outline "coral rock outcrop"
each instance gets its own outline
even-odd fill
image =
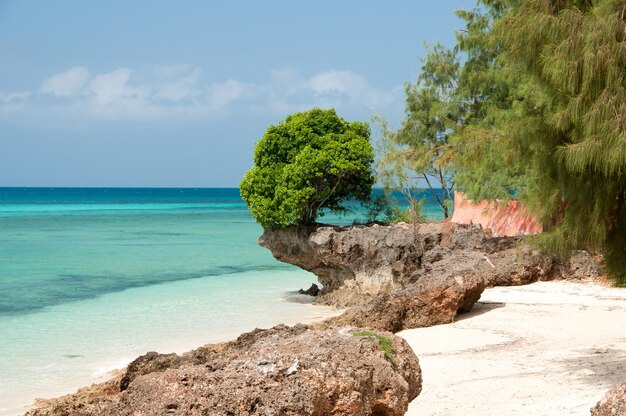
[[[485,287],[528,284],[535,281],[562,278],[574,278],[597,277],[600,269],[594,259],[586,252],[578,252],[568,261],[563,261],[534,249],[519,236],[509,237],[492,237],[479,226],[446,222],[420,224],[417,228],[407,224],[384,226],[380,225],[330,226],[321,225],[279,230],[266,230],[258,243],[269,249],[278,260],[296,265],[315,274],[324,286],[318,297],[317,303],[350,308],[342,315],[323,323],[320,327],[350,325],[394,332],[403,329],[428,326],[452,322],[457,313],[468,312],[479,298]]]
[[[149,353],[135,360],[122,376],[107,383],[80,390],[75,394],[47,401],[41,401],[36,408],[28,412],[28,416],[77,415],[280,415],[379,415],[400,416],[406,412],[409,402],[418,395],[421,389],[421,374],[418,359],[404,340],[389,333],[374,334],[360,333],[356,337],[354,330],[347,328],[320,331],[301,325],[290,327],[281,325],[267,330],[256,330],[243,335],[233,342],[206,346],[182,355]],[[381,338],[392,345],[391,353],[381,347]]]

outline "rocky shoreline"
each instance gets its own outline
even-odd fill
[[[410,402],[421,391],[421,374],[418,359],[404,340],[389,333],[368,334],[352,330],[316,330],[304,325],[289,326],[280,325],[273,328],[248,332],[231,342],[207,345],[181,355],[149,353],[131,362],[124,372],[108,382],[80,390],[75,394],[40,402],[27,414],[32,416],[51,415],[251,415],[283,415],[404,415]],[[380,345],[387,341],[392,352],[389,356]]]
[[[343,227],[322,225],[282,230],[267,230],[259,240],[259,244],[269,249],[278,260],[298,266],[315,274],[324,287],[318,296],[317,303],[349,309],[344,314],[317,325],[321,328],[351,326],[391,332],[452,322],[458,313],[469,312],[486,287],[519,285],[544,280],[565,279],[594,279],[600,275],[600,267],[594,258],[585,252],[578,252],[566,261],[540,252],[524,241],[523,237],[492,237],[479,226],[445,222],[420,224],[418,228],[405,224],[387,226],[369,225]]]
[[[122,374],[107,382],[80,390],[75,394],[38,402],[26,415],[155,415],[159,414],[210,415],[402,415],[423,387],[418,359],[405,341],[392,334],[399,331],[453,322],[459,313],[469,312],[487,287],[520,285],[540,280],[566,279],[595,279],[601,274],[596,260],[586,252],[577,252],[568,261],[540,253],[520,237],[492,237],[479,226],[441,222],[420,224],[418,228],[404,224],[389,226],[375,225],[342,227],[319,225],[281,230],[267,230],[259,240],[278,260],[296,265],[315,274],[323,286],[317,298],[318,303],[347,309],[343,314],[312,325],[280,326],[244,334],[233,342],[208,345],[181,355],[149,353],[133,361]]]

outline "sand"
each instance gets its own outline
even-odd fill
[[[423,416],[520,415],[546,416],[577,415],[589,415],[590,410],[609,388],[626,377],[626,289],[614,288],[592,283],[541,282],[519,287],[500,287],[487,289],[471,312],[460,316],[456,323],[404,331],[398,334],[406,339],[419,357],[424,380],[422,393],[411,403],[407,415]]]

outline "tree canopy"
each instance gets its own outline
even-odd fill
[[[544,240],[547,246],[562,251],[578,248],[600,249],[604,251],[607,266],[614,276],[620,279],[626,278],[626,24],[625,20],[626,4],[623,0],[528,0],[510,3],[509,11],[494,24],[493,39],[502,49],[502,58],[519,67],[525,78],[533,82],[518,82],[513,116],[498,128],[508,134],[503,138],[529,156],[524,197],[549,228]]]
[[[546,231],[538,240],[546,248],[565,254],[572,249],[602,250],[609,271],[616,279],[626,280],[626,4],[623,0],[481,0],[478,8],[457,12],[466,22],[465,29],[457,33],[457,43],[452,50],[433,50],[425,60],[439,65],[424,66],[421,79],[437,82],[445,79],[445,94],[430,95],[431,88],[423,82],[407,93],[407,119],[404,126],[416,123],[409,131],[415,143],[409,146],[420,150],[419,143],[431,141],[433,137],[446,137],[450,157],[438,160],[454,173],[457,189],[464,190],[471,199],[486,199],[518,197],[542,220]],[[460,60],[458,71],[451,71],[452,58]],[[435,120],[423,114],[436,114]]]
[[[254,165],[245,175],[240,185],[240,192],[256,220],[265,228],[283,228],[295,225],[311,224],[327,210],[339,212],[344,210],[343,202],[349,199],[368,201],[375,180],[373,171],[374,151],[369,141],[370,133],[368,124],[363,122],[349,122],[339,117],[333,109],[326,110],[316,109],[291,115],[282,122],[269,127],[262,138],[256,145],[254,155]]]

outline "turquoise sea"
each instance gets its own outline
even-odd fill
[[[48,397],[71,392],[77,387],[106,379],[110,371],[124,366],[135,357],[148,351],[181,352],[206,343],[226,340],[252,328],[320,319],[336,312],[328,308],[312,306],[308,297],[296,295],[295,291],[316,281],[315,276],[275,260],[269,252],[255,244],[262,230],[254,221],[236,189],[74,188],[0,188],[0,415],[18,414],[37,397]],[[362,215],[357,206],[344,217],[328,216],[323,218],[323,222],[347,224]],[[427,197],[425,207],[429,219],[438,219],[439,214],[433,200]]]

